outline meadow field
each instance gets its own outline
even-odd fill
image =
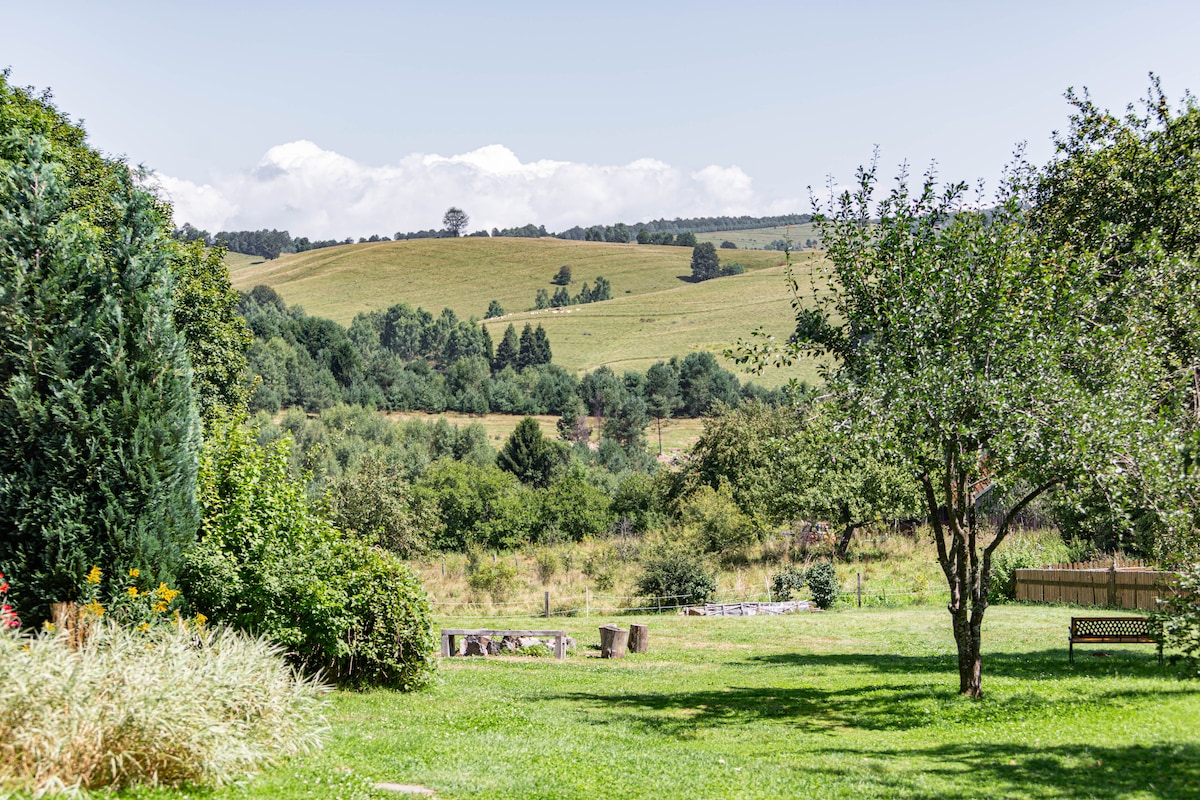
[[[778,240],[791,241],[794,251],[800,251],[806,240],[819,238],[819,234],[812,222],[798,225],[770,227],[695,234],[698,242],[708,241],[718,246],[725,241],[732,241],[739,250],[761,249]],[[722,256],[732,258],[737,251],[721,251]]]
[[[695,284],[690,279],[691,248],[567,241],[554,239],[466,238],[418,240],[339,246],[254,263],[242,258],[230,264],[234,288],[245,291],[257,284],[270,285],[291,305],[302,305],[307,313],[348,324],[356,314],[405,302],[436,313],[447,306],[462,318],[482,316],[495,298],[508,313],[484,323],[496,342],[509,324],[541,323],[551,338],[554,362],[576,373],[607,364],[615,370],[644,369],[658,360],[700,349],[719,353],[760,326],[777,337],[787,337],[794,327],[794,313],[784,276],[783,253],[771,251],[720,251],[725,262],[738,261],[746,273]],[[572,267],[571,293],[602,275],[612,284],[612,301],[531,312],[537,290],[555,291],[551,279],[563,264]],[[768,373],[754,379],[765,385],[778,385],[792,378],[813,382],[816,372],[810,367],[802,371]],[[814,254],[794,254],[793,267],[799,275],[809,274],[815,262]],[[724,367],[736,370],[736,365],[722,357]]]
[[[445,798],[890,798],[1184,798],[1200,796],[1200,688],[1157,666],[1152,648],[1086,648],[1068,665],[1065,634],[1074,608],[1010,605],[990,608],[985,624],[984,700],[958,698],[953,643],[944,606],[924,605],[905,608],[853,608],[778,617],[711,618],[640,614],[561,618],[553,621],[578,641],[566,661],[512,656],[442,660],[436,685],[417,694],[336,692],[331,698],[329,743],[321,754],[285,764],[240,787],[195,795],[214,798],[395,797],[377,783],[418,784]],[[618,662],[597,659],[599,624],[648,623],[651,650]],[[498,620],[451,618],[438,624],[498,627]],[[143,798],[177,798],[181,793],[159,790],[120,795]],[[540,627],[543,622],[529,618],[506,620],[502,626]]]

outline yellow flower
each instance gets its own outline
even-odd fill
[[[96,566],[94,565],[86,577],[86,582],[90,584],[97,584],[101,582],[102,571]]]
[[[52,622],[44,621],[42,626],[44,631],[52,633],[56,630],[56,626]]]
[[[138,588],[131,586],[126,588],[127,594],[131,597],[137,597],[139,593]]]
[[[195,624],[199,627],[203,627],[206,623],[208,618],[202,613],[197,613],[194,618]]]
[[[142,632],[147,632],[150,628],[150,624],[147,622],[143,622],[138,626],[138,630]]]
[[[155,613],[164,613],[167,609],[167,602],[160,600],[155,602],[152,609]]]
[[[85,613],[89,613],[97,617],[101,617],[105,612],[104,606],[94,599],[82,607]]]
[[[179,590],[170,589],[164,581],[155,591],[156,595],[168,604],[176,597],[180,594]]]
[[[129,577],[136,578],[140,576],[140,571],[136,568],[131,568],[128,573]]]

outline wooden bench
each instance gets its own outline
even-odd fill
[[[515,637],[553,637],[555,641],[554,651],[556,659],[566,659],[566,635],[564,631],[558,630],[511,630],[489,629],[441,629],[441,656],[448,657],[457,651],[455,640],[457,636],[477,635],[491,638],[508,636]]]
[[[1069,660],[1073,664],[1073,647],[1075,643],[1138,644],[1156,644],[1158,648],[1158,659],[1160,666],[1163,662],[1163,648],[1161,640],[1154,636],[1150,629],[1150,620],[1144,617],[1072,617],[1069,638]]]

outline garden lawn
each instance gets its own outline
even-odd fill
[[[392,692],[337,693],[331,708],[332,733],[324,753],[277,768],[244,786],[204,797],[395,797],[369,788],[375,781],[425,785],[444,798],[647,798],[1026,798],[1200,798],[1200,683],[1178,681],[1170,668],[1158,668],[1153,646],[1083,646],[1069,666],[1066,643],[1071,608],[1012,605],[989,608],[985,624],[984,700],[959,699],[948,616],[943,608],[853,609],[781,617],[711,618],[664,616],[555,619],[579,641],[568,661],[511,657],[443,660],[436,686],[411,696]],[[598,626],[608,621],[650,623],[650,652],[617,662],[597,659]],[[447,626],[540,627],[545,620],[443,620]],[[139,797],[178,797],[179,792],[140,792]]]

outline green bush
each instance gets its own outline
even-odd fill
[[[775,600],[784,601],[792,599],[794,593],[798,592],[806,586],[807,571],[803,568],[789,566],[774,574],[772,578],[772,596]]]
[[[82,646],[74,646],[67,632],[23,637],[14,630],[0,634],[0,783],[1,789],[40,793],[77,785],[87,790],[145,785],[227,785],[278,759],[318,749],[323,722],[322,687],[296,674],[284,661],[279,646],[223,628],[166,625],[141,632],[110,623],[96,623]]]
[[[1186,675],[1191,678],[1200,678],[1200,564],[1193,564],[1181,570],[1176,593],[1169,595],[1164,608],[1152,617],[1163,639],[1164,645],[1181,651]]]
[[[815,604],[823,610],[832,607],[840,592],[840,587],[834,566],[831,561],[817,561],[806,570],[806,581]]]
[[[561,565],[561,561],[555,551],[547,548],[538,550],[534,557],[535,567],[540,581],[543,585],[547,585],[552,577],[557,573]]]
[[[482,562],[469,569],[467,580],[468,586],[475,592],[488,594],[494,603],[504,603],[517,587],[516,568],[506,561],[498,561],[494,563]]]
[[[637,579],[637,589],[642,596],[674,599],[676,605],[705,603],[716,590],[716,578],[702,558],[692,551],[679,546],[666,546],[651,550],[642,560],[642,574]]]
[[[1015,569],[1041,568],[1049,564],[1074,561],[1080,550],[1065,543],[1057,533],[1046,534],[1019,534],[1008,537],[996,550],[992,559],[991,580],[988,592],[988,603],[1002,603],[1015,599]]]
[[[684,523],[696,531],[701,545],[707,552],[718,553],[744,548],[758,539],[758,529],[753,520],[742,511],[734,500],[731,487],[723,482],[717,491],[706,484],[688,497],[681,507],[681,516]]]
[[[188,553],[184,589],[193,606],[209,618],[270,639],[288,648],[294,661],[308,670],[321,670],[337,681],[352,685],[371,683],[413,690],[429,680],[434,645],[427,597],[410,570],[390,553],[340,533],[313,511],[303,484],[288,477],[288,439],[261,448],[250,432],[233,424],[215,429],[205,448],[200,468],[204,521],[202,539]]]

